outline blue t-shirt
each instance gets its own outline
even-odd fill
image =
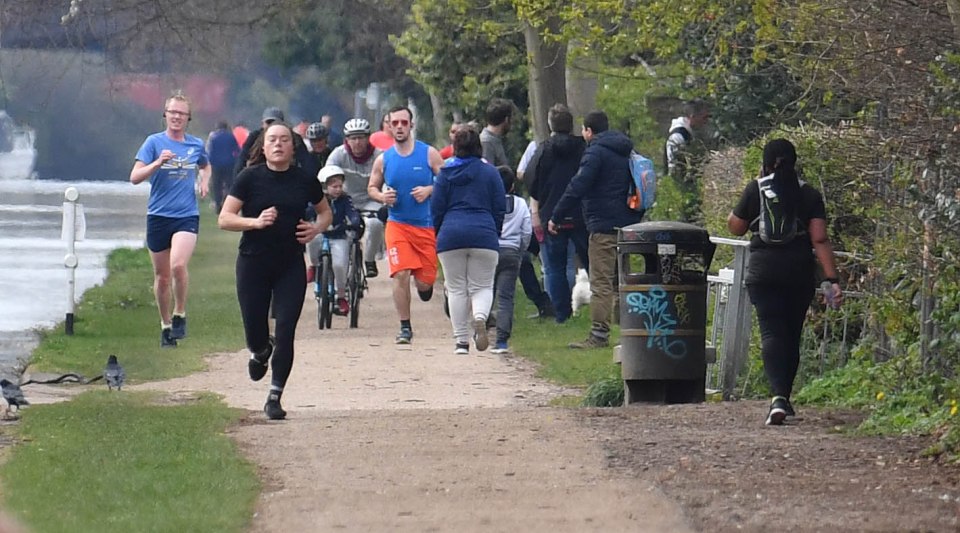
[[[397,201],[389,210],[388,220],[420,227],[433,227],[430,209],[430,200],[418,203],[411,193],[412,189],[419,186],[430,186],[434,184],[434,174],[429,162],[429,145],[416,140],[413,152],[407,156],[401,156],[397,151],[395,146],[383,153],[383,166],[385,184],[397,191]]]
[[[185,135],[184,142],[176,141],[168,137],[165,132],[149,135],[137,153],[135,159],[149,165],[157,160],[163,150],[171,150],[176,156],[164,164],[149,179],[151,186],[147,214],[173,218],[181,218],[200,215],[194,190],[199,168],[204,167],[208,164],[208,158],[202,141],[193,135]]]

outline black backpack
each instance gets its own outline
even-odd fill
[[[764,243],[769,244],[782,245],[790,242],[798,235],[804,234],[798,215],[796,206],[792,209],[787,209],[773,188],[774,174],[757,178],[759,193],[760,212],[756,220],[758,227],[757,233]]]

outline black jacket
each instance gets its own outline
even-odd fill
[[[303,169],[307,174],[316,178],[321,167],[316,159],[311,154],[307,149],[302,137],[297,133],[293,131],[294,159],[297,166]],[[250,132],[235,163],[234,170],[234,176],[238,175],[247,165],[251,150],[255,142],[263,133],[263,128],[261,128]]]
[[[578,203],[582,203],[583,212],[588,231],[592,233],[615,233],[616,229],[640,222],[643,213],[631,210],[626,203],[632,181],[629,166],[629,157],[633,147],[632,142],[625,134],[615,131],[609,130],[595,135],[584,151],[577,173],[571,180],[566,190],[554,209],[551,219],[555,224],[560,224],[564,216],[572,212]]]
[[[544,223],[550,219],[558,202],[563,195],[573,176],[577,173],[586,144],[582,138],[563,133],[557,133],[539,145],[532,159],[533,174],[528,182],[529,195],[539,202],[540,220]],[[584,227],[581,207],[578,203],[564,218],[564,222],[573,223],[575,227]]]

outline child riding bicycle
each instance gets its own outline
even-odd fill
[[[361,226],[360,214],[354,206],[350,196],[344,193],[344,174],[342,169],[335,165],[329,165],[319,170],[318,180],[325,185],[325,193],[333,213],[333,219],[328,230],[314,239],[308,246],[308,250],[312,267],[318,265],[323,238],[328,238],[334,275],[337,299],[334,314],[345,316],[349,314],[350,308],[346,295],[347,273],[350,259],[349,254],[351,241],[357,237],[357,232]]]

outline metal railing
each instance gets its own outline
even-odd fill
[[[708,288],[707,297],[712,309],[712,317],[709,317],[707,343],[707,369],[706,384],[709,389],[721,391],[724,400],[735,399],[737,382],[748,360],[753,329],[753,311],[744,281],[749,253],[749,241],[745,240],[711,237],[710,241],[717,245],[733,247],[734,258],[730,264],[707,276]],[[838,311],[827,311],[822,317],[815,334],[819,337],[817,347],[818,374],[822,375],[827,369],[831,342],[839,342],[839,356],[836,364],[845,364],[850,338],[849,324],[857,318],[847,305]],[[844,290],[845,299],[862,298],[863,293]],[[834,252],[839,257],[854,257],[844,252]],[[838,339],[834,332],[839,330],[842,332]],[[823,292],[817,289],[818,296]]]

